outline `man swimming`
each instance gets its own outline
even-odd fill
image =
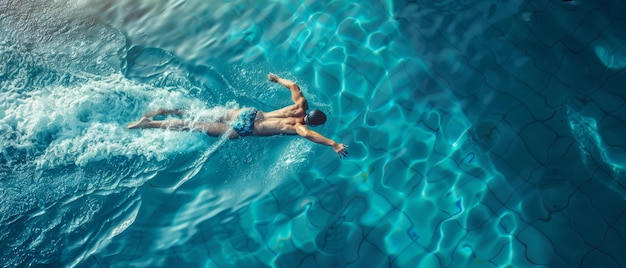
[[[299,135],[313,142],[329,146],[341,157],[347,156],[347,146],[329,139],[307,127],[324,124],[327,118],[323,112],[318,110],[308,110],[308,104],[297,84],[290,80],[282,78],[274,74],[270,73],[268,77],[270,81],[278,83],[290,90],[294,104],[269,112],[265,112],[252,108],[233,109],[229,111],[217,122],[198,122],[192,123],[187,121],[175,119],[161,120],[152,120],[151,117],[162,115],[183,115],[182,110],[169,110],[161,109],[143,116],[138,122],[128,125],[127,129],[159,128],[164,129],[200,131],[215,137],[228,133],[231,139],[248,136],[267,136],[283,134],[292,135]]]

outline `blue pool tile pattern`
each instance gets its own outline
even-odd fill
[[[30,266],[133,267],[626,267],[626,198],[626,139],[622,136],[626,127],[626,33],[626,4],[619,1],[307,1],[211,1],[161,2],[123,1],[73,1],[48,3],[0,1],[0,96],[0,189],[0,263],[3,267]],[[291,137],[251,138],[229,141],[196,133],[151,130],[129,131],[123,127],[146,111],[160,107],[187,107],[198,114],[190,120],[215,116],[213,107],[255,106],[266,111],[290,104],[288,93],[266,81],[269,71],[298,81],[312,106],[326,110],[330,121],[316,130],[349,146],[350,157],[340,160],[327,148]]]

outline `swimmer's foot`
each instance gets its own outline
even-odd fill
[[[166,111],[164,109],[160,108],[158,110],[144,114],[144,117],[150,118],[161,115],[165,114]]]
[[[127,129],[136,129],[143,128],[151,121],[150,119],[146,117],[142,117],[138,122],[132,123],[127,126]]]

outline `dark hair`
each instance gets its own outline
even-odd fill
[[[315,126],[320,125],[325,123],[327,119],[327,117],[322,111],[318,110],[310,110],[307,114],[304,119],[306,124],[310,126]]]

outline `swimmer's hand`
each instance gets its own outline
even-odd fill
[[[348,151],[345,149],[349,146],[347,146],[343,144],[338,143],[334,143],[332,146],[334,150],[339,156],[341,158],[345,157],[348,155]]]
[[[271,73],[269,73],[268,77],[271,82],[279,82],[277,81],[281,78],[275,74]]]

